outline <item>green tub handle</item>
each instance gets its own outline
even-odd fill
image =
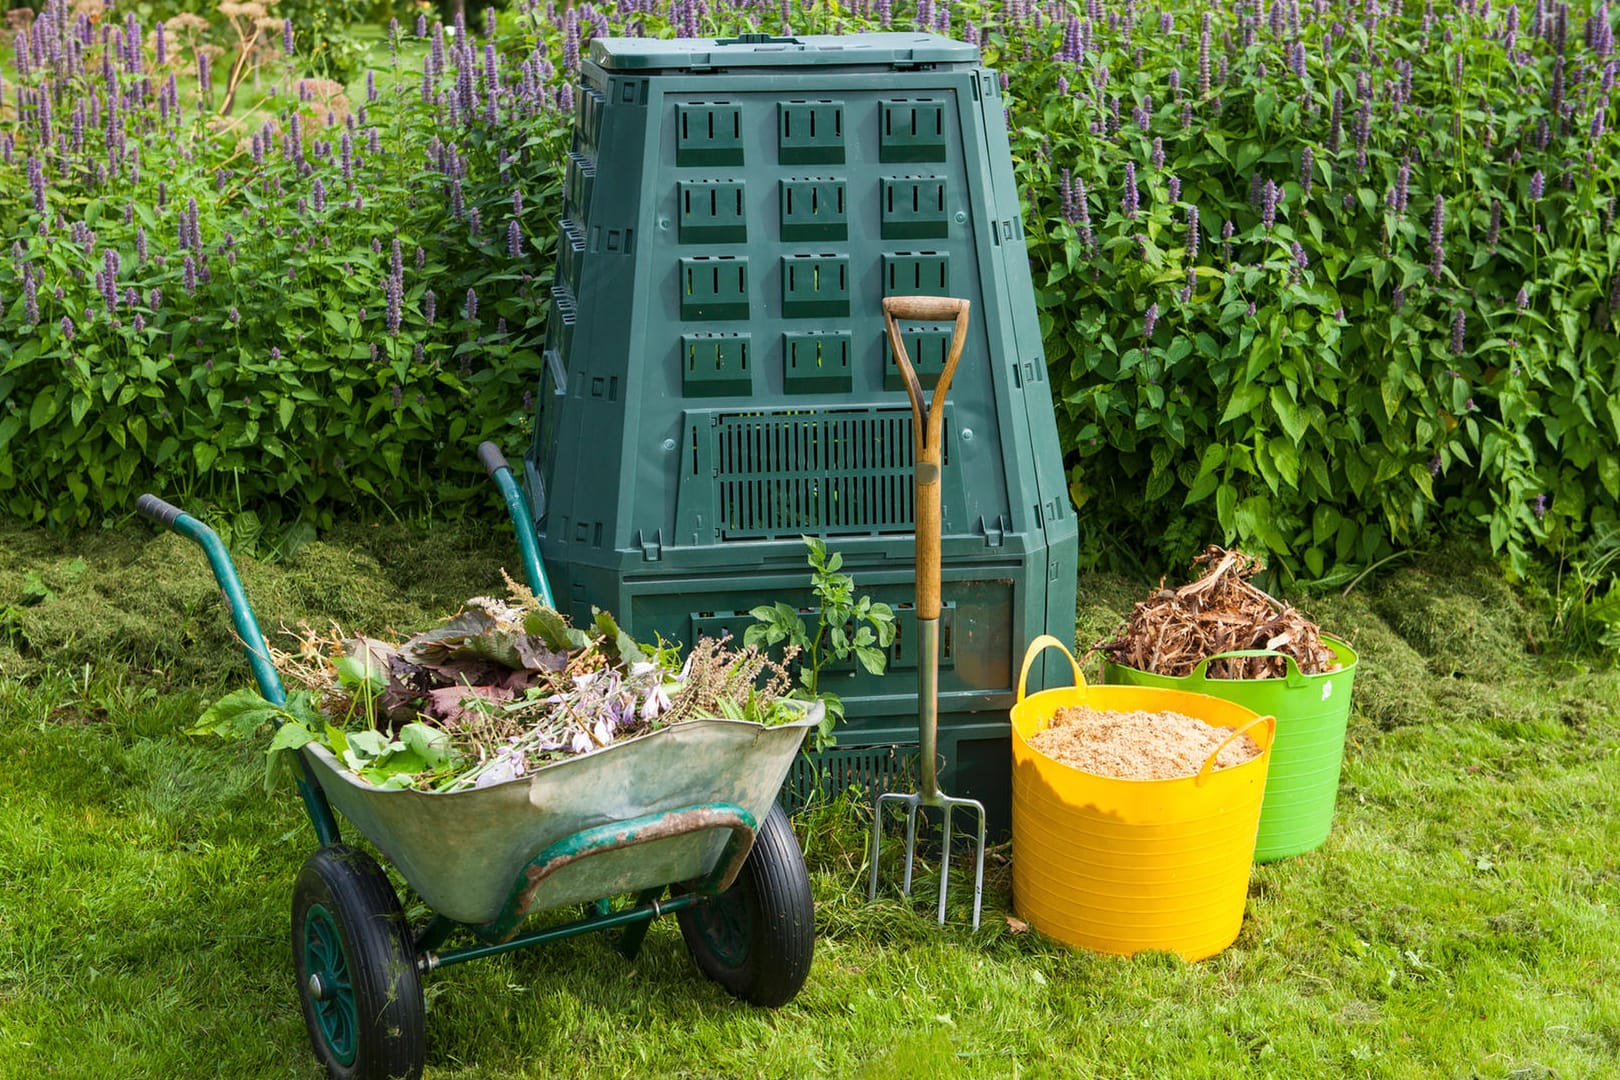
[[[1285,684],[1291,688],[1299,688],[1307,685],[1307,679],[1292,656],[1276,650],[1256,649],[1226,651],[1210,656],[1199,662],[1188,676],[1190,680],[1201,682],[1230,682],[1242,680],[1214,679],[1207,675],[1208,665],[1214,661],[1227,658],[1280,657],[1285,661]]]

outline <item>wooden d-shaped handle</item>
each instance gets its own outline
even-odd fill
[[[917,552],[917,618],[926,620],[939,618],[941,607],[940,562],[941,531],[940,472],[942,461],[944,401],[964,347],[969,320],[970,302],[962,298],[908,296],[883,298],[882,308],[890,344],[911,402],[915,468],[915,524]],[[910,321],[955,321],[951,343],[931,401],[924,399],[922,386],[901,337],[896,321],[902,319]]]

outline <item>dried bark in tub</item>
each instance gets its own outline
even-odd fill
[[[1148,601],[1139,602],[1115,638],[1098,646],[1109,659],[1120,665],[1155,674],[1176,677],[1188,676],[1203,659],[1225,652],[1258,649],[1277,651],[1294,658],[1303,674],[1313,675],[1336,670],[1339,666],[1335,653],[1322,642],[1320,628],[1295,608],[1270,596],[1249,581],[1264,565],[1255,557],[1213,545],[1193,561],[1206,567],[1199,579],[1175,589],[1162,586]],[[1282,677],[1287,673],[1281,657],[1224,658],[1208,665],[1208,677],[1248,679]]]
[[[1059,708],[1049,727],[1036,733],[1028,742],[1035,749],[1064,764],[1095,775],[1134,780],[1168,780],[1195,776],[1210,754],[1230,735],[1229,729],[1209,725],[1200,719],[1171,711],[1154,712],[1097,710],[1086,705]],[[1217,770],[1243,764],[1261,753],[1257,744],[1245,733],[1223,748],[1214,765]]]

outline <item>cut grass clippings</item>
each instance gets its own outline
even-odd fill
[[[933,882],[925,867],[912,901],[897,896],[898,867],[884,866],[882,898],[866,903],[865,808],[845,799],[816,805],[795,819],[814,879],[819,937],[815,966],[800,997],[774,1012],[739,1005],[698,974],[672,921],[655,924],[640,958],[628,963],[593,936],[436,972],[426,978],[428,1075],[436,1079],[576,1076],[1579,1077],[1608,1075],[1620,1054],[1620,955],[1619,674],[1558,668],[1521,650],[1495,678],[1431,651],[1438,641],[1380,617],[1379,610],[1445,612],[1460,581],[1443,559],[1303,610],[1362,653],[1334,832],[1318,852],[1254,868],[1242,932],[1232,948],[1197,965],[1160,953],[1122,959],[1069,950],[1011,924],[1005,846],[991,851],[982,930],[968,930],[971,879],[953,879],[949,925],[932,923]],[[135,529],[121,536],[0,532],[0,608],[13,611],[0,652],[0,725],[11,748],[0,791],[0,1077],[316,1077],[293,984],[287,924],[292,880],[316,842],[295,796],[263,797],[260,749],[181,736],[208,699],[245,680],[197,549]],[[495,581],[510,538],[356,530],[277,564],[244,562],[249,596],[280,619],[333,617],[409,629]],[[1087,591],[1080,598],[1097,626],[1112,601],[1128,605],[1143,586]],[[22,586],[32,570],[55,596],[40,600]],[[1521,640],[1497,624],[1482,641]],[[1493,619],[1495,607],[1481,603],[1469,618]]]

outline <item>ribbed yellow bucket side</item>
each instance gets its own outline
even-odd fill
[[[1142,950],[1171,950],[1192,961],[1214,955],[1232,943],[1240,928],[1276,722],[1236,704],[1202,694],[1124,686],[1087,686],[1065,645],[1045,636],[1030,644],[1023,672],[1041,649],[1054,646],[1068,654],[1077,685],[1025,696],[1023,676],[1012,713],[1014,767],[1012,801],[1014,907],[1021,917],[1047,936],[1094,951],[1129,955]],[[1112,711],[1175,711],[1236,732],[1246,728],[1263,753],[1242,765],[1176,780],[1124,780],[1091,774],[1063,764],[1033,749],[1027,741],[1062,707],[1081,705]]]

